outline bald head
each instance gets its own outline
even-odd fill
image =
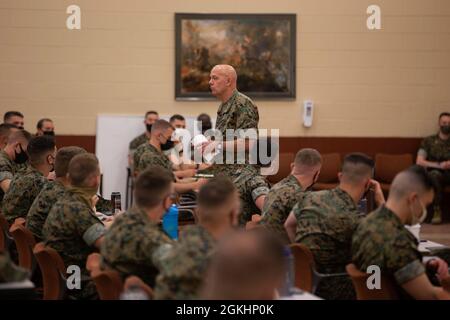
[[[222,65],[217,65],[213,67],[212,71],[215,71],[223,75],[229,79],[229,80],[235,84],[236,84],[237,80],[237,75],[236,71],[231,65],[221,64]]]
[[[268,233],[263,229],[258,228],[253,230],[236,232],[225,238],[219,243],[216,254],[212,261],[207,275],[203,292],[203,297],[207,299],[256,300],[272,299],[276,288],[282,283],[285,268],[283,257],[283,246],[276,237]]]
[[[347,155],[344,159],[341,170],[341,182],[347,183],[353,185],[358,185],[365,182],[366,180],[371,179],[374,166],[374,161],[368,156],[364,154],[360,153],[354,153]]]
[[[217,65],[212,68],[210,75],[210,79],[209,83],[212,94],[217,97],[221,100],[228,100],[228,99],[236,88],[237,84],[237,74],[235,70],[232,66],[223,64],[225,65]]]

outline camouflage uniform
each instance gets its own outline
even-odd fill
[[[29,278],[29,273],[27,270],[17,266],[12,262],[8,254],[4,252],[0,252],[0,283],[22,281]]]
[[[151,166],[159,166],[164,168],[172,172],[173,179],[175,180],[175,176],[173,174],[173,167],[172,163],[169,158],[160,151],[150,144],[148,144],[148,149],[143,152],[139,160],[138,165],[136,168],[136,172],[141,172]]]
[[[423,156],[427,161],[438,162],[442,162],[450,160],[450,139],[444,140],[441,139],[438,134],[427,137],[422,141],[418,154]],[[430,174],[436,182],[438,189],[435,200],[435,204],[439,204],[441,200],[444,187],[450,185],[450,170],[445,170],[430,168],[429,171]]]
[[[35,237],[37,242],[39,242],[43,239],[42,233],[42,229],[49,213],[52,207],[64,194],[66,190],[65,186],[57,180],[53,181],[48,181],[35,199],[30,208],[27,215],[26,222],[26,227],[32,232]]]
[[[4,150],[0,150],[0,183],[4,180],[12,180],[14,176],[19,169],[23,169],[25,165],[18,165],[12,161]],[[0,208],[4,197],[4,194],[3,189],[0,188]]]
[[[62,197],[53,205],[45,222],[43,230],[43,236],[45,244],[56,250],[61,256],[67,269],[71,264],[80,267],[82,279],[80,291],[75,289],[68,291],[69,295],[79,299],[84,299],[95,298],[97,295],[94,283],[90,280],[88,271],[86,269],[86,262],[88,255],[95,251],[95,242],[104,235],[106,230],[104,225],[95,215],[94,211],[82,197],[68,189]]]
[[[101,253],[105,267],[111,268],[119,271],[124,278],[130,275],[136,275],[153,288],[155,283],[155,279],[158,272],[160,259],[172,248],[173,242],[161,229],[159,225],[149,219],[145,212],[133,206],[130,210],[116,218],[113,224],[107,232],[101,247]]]
[[[129,146],[129,150],[132,151],[136,150],[138,147],[145,143],[149,141],[149,139],[146,134],[146,132],[145,132],[140,135],[136,137],[130,142]]]
[[[137,170],[139,163],[139,161],[141,157],[144,152],[150,149],[150,145],[149,143],[145,143],[143,144],[142,144],[134,151],[133,156],[133,164],[132,173],[134,174]]]
[[[404,226],[400,219],[390,210],[383,205],[362,220],[354,233],[352,243],[352,261],[361,271],[365,271],[371,265],[379,266],[383,274],[395,280],[398,285],[399,293],[403,296],[407,297],[406,293],[401,289],[401,285],[423,274],[425,270],[422,260],[422,256],[418,250],[418,241]]]
[[[290,174],[289,176],[285,178],[272,187],[265,200],[263,210],[261,224],[270,230],[279,235],[286,244],[290,242],[284,226],[285,221],[303,193],[302,187],[296,177]]]
[[[4,197],[2,205],[2,211],[6,218],[9,224],[13,223],[15,219],[21,217],[26,218],[28,211],[34,200],[42,189],[47,180],[39,171],[29,165],[26,170],[20,171],[16,174],[12,180],[9,188]]]
[[[198,292],[203,282],[208,265],[216,247],[216,241],[206,229],[198,225],[185,227],[180,236],[180,241],[165,259],[156,281],[155,294],[155,299],[162,300],[173,299],[177,300],[192,299],[197,298]]]
[[[345,266],[351,262],[351,246],[352,236],[360,218],[360,214],[357,207],[348,193],[338,187],[331,190],[326,190],[310,193],[304,197],[301,203],[296,204],[293,210],[297,220],[296,242],[306,245],[313,253],[317,271],[321,273],[340,273],[345,272]],[[325,279],[320,282],[316,292],[318,296],[331,300],[338,299],[354,299],[355,295],[352,283],[348,277],[333,277],[335,278]]]
[[[269,191],[269,186],[265,178],[259,174],[259,167],[248,164],[215,164],[209,169],[202,172],[207,173],[212,173],[216,175],[223,174],[229,177],[235,184],[239,191],[242,202],[242,213],[240,217],[240,224],[243,225],[251,219],[251,215],[261,211],[255,206],[254,202],[260,195],[266,195]],[[257,107],[253,104],[252,100],[236,90],[227,102],[221,104],[217,113],[216,128],[222,135],[223,139],[227,141],[234,140],[235,136],[227,136],[226,129],[238,130],[253,129],[258,129],[259,115]],[[236,131],[237,137],[243,138],[244,136]]]

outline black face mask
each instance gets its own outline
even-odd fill
[[[450,125],[443,125],[445,126],[440,126],[440,129],[442,133],[446,135],[450,134]]]
[[[167,142],[163,144],[161,144],[161,150],[164,151],[171,149],[174,147],[174,143],[173,141],[169,139],[169,140],[165,141]]]
[[[43,131],[43,133],[44,135],[55,136],[55,132],[53,131]]]
[[[153,124],[146,124],[146,128],[147,132],[151,133],[152,125]]]
[[[313,182],[304,190],[308,191],[312,190],[312,188],[316,182],[316,180],[318,177],[319,172],[316,172],[316,173],[313,178]]]
[[[21,164],[25,163],[28,159],[28,157],[27,153],[23,150],[21,145],[19,145],[21,151],[19,154],[16,150],[15,153],[15,157],[14,162],[17,164]]]

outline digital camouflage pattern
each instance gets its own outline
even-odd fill
[[[150,145],[149,143],[143,143],[145,144],[141,144],[133,153],[133,165],[132,172],[133,174],[137,172],[138,164],[139,166],[139,161],[143,153],[149,149]]]
[[[13,223],[15,219],[20,217],[25,218],[33,202],[44,186],[47,180],[39,171],[29,165],[25,170],[21,170],[14,175],[9,188],[4,197],[2,205],[2,211],[9,224]]]
[[[206,174],[213,174],[214,176],[218,176],[222,175],[228,177],[236,187],[239,193],[241,202],[241,212],[239,216],[239,223],[241,226],[245,226],[246,222],[250,221],[253,214],[260,214],[261,210],[255,205],[255,202],[258,197],[267,195],[269,192],[269,185],[265,177],[262,176],[256,167],[249,165],[214,165],[207,169],[199,171],[199,173]]]
[[[206,229],[199,225],[185,227],[180,236],[179,242],[164,260],[159,274],[156,281],[155,294],[155,299],[173,299],[177,300],[194,299],[198,298],[198,292],[203,282],[208,265],[216,247],[216,241]]]
[[[444,140],[441,139],[438,134],[423,138],[418,154],[424,156],[427,161],[438,162],[442,162],[450,160],[450,139]],[[450,185],[450,170],[431,169],[430,167],[429,172],[435,182],[437,187],[437,191],[434,203],[435,205],[439,205],[442,199],[442,194],[445,187]]]
[[[309,248],[314,256],[317,271],[321,273],[345,273],[345,266],[351,262],[351,245],[352,237],[360,219],[360,214],[357,207],[348,193],[338,187],[334,189],[308,193],[303,199],[302,202],[295,205],[293,211],[297,220],[297,228],[295,242],[303,244]],[[355,293],[350,279],[346,276],[342,277],[335,277],[322,280],[317,289],[316,294],[323,298],[332,300],[339,299],[355,299]]]
[[[136,150],[137,148],[143,144],[148,142],[149,140],[148,136],[147,138],[146,132],[145,132],[140,135],[136,137],[130,142],[129,146],[129,150],[132,151]]]
[[[73,192],[69,189],[64,194],[52,207],[44,224],[43,233],[44,243],[58,252],[63,260],[66,268],[71,265],[75,265],[80,268],[82,277],[81,290],[69,290],[69,295],[79,299],[90,299],[98,297],[94,283],[90,280],[88,271],[86,269],[86,262],[88,255],[96,251],[95,242],[103,236],[106,230],[104,225],[95,215],[94,211],[82,197],[78,194]]]
[[[151,166],[159,166],[164,168],[172,172],[173,180],[175,177],[173,174],[173,167],[172,163],[168,157],[162,152],[157,149],[152,145],[148,143],[148,148],[143,152],[139,160],[136,170],[139,173]]]
[[[243,129],[258,128],[259,116],[258,110],[251,99],[236,90],[235,91],[228,101],[220,105],[218,110],[215,128],[220,131],[225,140],[227,129],[234,129],[232,130]]]
[[[154,287],[156,275],[158,274],[160,260],[170,251],[174,242],[164,233],[159,225],[149,219],[145,212],[135,207],[133,207],[125,213],[117,217],[112,226],[108,229],[101,247],[101,253],[105,267],[115,269],[125,278],[130,275],[135,275],[139,277],[150,286]]]
[[[352,245],[352,261],[360,270],[365,271],[371,265],[375,265],[379,266],[383,274],[393,279],[399,286],[417,277],[424,273],[425,269],[422,263],[422,256],[418,249],[418,242],[415,236],[407,230],[399,218],[390,210],[383,205],[363,219],[362,219],[353,236]],[[402,292],[399,287],[399,292]]]
[[[441,162],[450,160],[450,139],[443,140],[439,137],[439,133],[425,138],[422,140],[419,151],[419,155],[423,156],[429,161],[437,162]]]
[[[298,180],[295,176],[289,174],[289,176],[280,181],[271,188],[265,199],[264,205],[262,213],[262,218],[260,224],[272,232],[280,236],[283,242],[287,244],[290,242],[286,231],[284,227],[285,222],[296,203],[299,202],[300,198],[303,193],[303,189]]]
[[[57,201],[61,199],[67,189],[65,187],[60,181],[56,180],[54,181],[48,181],[33,202],[28,212],[26,220],[26,226],[33,234],[37,242],[39,242],[43,239],[42,230],[45,222],[52,207]]]
[[[4,150],[0,150],[0,183],[4,180],[12,180],[14,176],[17,172],[26,168],[26,164],[19,165],[15,163],[12,161]],[[0,209],[1,207],[2,201],[4,197],[4,193],[3,189],[0,188]]]

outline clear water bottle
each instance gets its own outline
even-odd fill
[[[149,298],[143,289],[142,289],[138,286],[131,286],[128,290],[124,291],[120,296],[120,300],[149,300]]]
[[[283,253],[285,261],[286,272],[285,275],[285,280],[283,286],[280,291],[280,296],[289,296],[293,294],[293,291],[295,287],[295,264],[294,257],[292,253],[290,248],[287,246],[285,246]]]
[[[169,237],[175,240],[178,240],[178,217],[179,213],[178,208],[175,204],[173,204],[166,213],[163,217],[163,228]]]

